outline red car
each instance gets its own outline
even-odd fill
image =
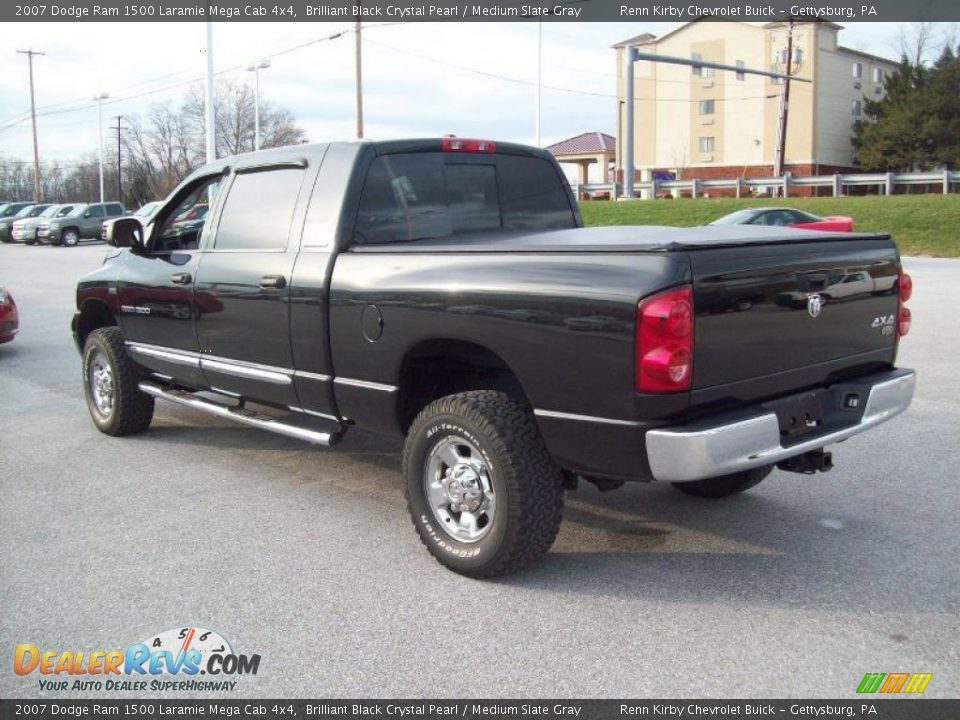
[[[5,288],[0,287],[0,344],[12,341],[17,333],[19,328],[18,313],[14,299]]]
[[[758,207],[739,210],[713,221],[710,225],[744,225],[783,226],[825,231],[844,232],[853,232],[853,218],[845,216],[833,216],[821,217],[796,209],[777,207]]]

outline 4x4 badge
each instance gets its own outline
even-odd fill
[[[823,304],[823,300],[821,296],[817,294],[809,296],[807,300],[807,311],[811,318],[816,318],[820,314]]]

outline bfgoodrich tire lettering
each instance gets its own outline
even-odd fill
[[[471,391],[441,398],[427,406],[415,419],[408,433],[403,456],[408,508],[418,534],[429,551],[439,562],[458,573],[477,578],[488,578],[515,572],[535,561],[549,549],[557,534],[562,516],[562,476],[549,455],[529,411],[506,394],[493,391]],[[469,531],[457,533],[453,503],[439,512],[431,506],[430,485],[425,480],[430,472],[445,472],[439,477],[448,479],[457,474],[452,461],[438,468],[435,451],[445,445],[462,445],[463,458],[476,460],[472,465],[465,460],[459,471],[467,476],[465,488],[485,487],[485,481],[472,485],[474,468],[489,481],[489,491],[477,508],[478,523]],[[488,511],[488,526],[483,523],[484,509]]]
[[[128,356],[121,331],[115,327],[96,329],[88,335],[84,346],[83,359],[83,379],[85,396],[91,417],[98,429],[109,435],[120,436],[135,434],[146,430],[151,422],[154,409],[154,398],[139,390],[138,385],[142,375],[139,369]]]

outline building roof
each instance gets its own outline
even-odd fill
[[[612,136],[598,131],[584,133],[548,146],[547,150],[556,156],[608,152],[614,152],[616,145],[616,139]]]
[[[899,64],[897,61],[881,56],[847,47],[838,45],[836,49],[840,52],[851,54],[870,60],[886,64],[895,66]]]

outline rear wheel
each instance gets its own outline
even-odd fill
[[[561,470],[553,463],[529,411],[505,393],[485,390],[460,393],[433,402],[416,417],[408,433],[403,459],[408,509],[421,540],[436,559],[451,570],[475,578],[489,578],[514,572],[534,562],[549,549],[557,534],[562,516],[563,492]]]
[[[713,499],[727,497],[747,490],[757,485],[768,476],[773,469],[773,465],[768,465],[733,474],[691,482],[672,483],[674,487],[683,492],[694,496]]]
[[[154,398],[140,391],[138,385],[142,373],[128,356],[120,330],[114,327],[96,329],[89,334],[84,346],[83,359],[83,375],[85,395],[89,412],[98,429],[109,435],[120,436],[135,434],[146,430],[151,422],[154,409]]]
[[[67,247],[74,247],[79,244],[80,236],[77,230],[71,228],[63,232],[61,236],[61,244]]]

